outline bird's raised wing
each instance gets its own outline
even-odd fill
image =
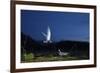
[[[47,35],[47,39],[50,40],[51,38],[51,32],[49,27],[48,26]]]
[[[43,36],[47,37],[47,35],[46,34],[42,32]]]

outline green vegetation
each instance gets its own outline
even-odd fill
[[[22,60],[22,62],[32,62],[34,57],[35,56],[31,53],[25,54],[27,53],[23,54],[21,58]]]
[[[22,60],[20,61],[24,63],[29,62],[41,62],[54,61],[62,61],[75,60],[79,60],[86,59],[86,57],[82,58],[81,58],[74,56],[67,55],[65,56],[56,56],[49,54],[51,55],[41,56],[34,56],[34,54],[30,53],[28,54],[23,54],[22,59],[21,57]]]

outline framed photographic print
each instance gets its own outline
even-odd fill
[[[84,5],[70,4],[50,3],[41,2],[25,1],[11,1],[11,72],[19,72],[36,71],[49,70],[66,69],[79,68],[96,67],[96,6],[90,5]]]

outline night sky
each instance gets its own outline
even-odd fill
[[[51,40],[54,41],[68,40],[81,41],[89,41],[89,13],[68,12],[63,12],[47,11],[43,11],[27,10],[21,10],[21,32],[22,32],[27,35],[28,35],[34,39],[37,40],[45,40],[45,38],[42,34],[42,32],[46,33],[47,31],[48,26],[50,27],[51,31]]]

